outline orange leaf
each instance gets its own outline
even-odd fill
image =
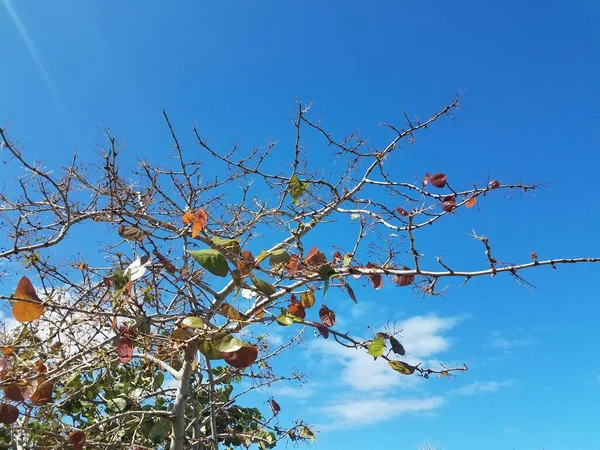
[[[466,208],[471,208],[475,205],[477,201],[476,197],[471,197],[471,198],[467,200],[465,204],[466,206]]]
[[[252,269],[255,263],[255,260],[251,252],[247,250],[243,250],[241,253],[241,257],[237,263],[237,268],[239,271],[241,276],[246,276],[252,273]]]
[[[192,238],[196,238],[200,232],[204,229],[207,223],[208,216],[204,209],[199,209],[195,214],[193,225],[192,234]]]
[[[296,317],[301,318],[299,319],[304,319],[306,315],[305,309],[300,303],[296,301],[292,301],[287,308],[289,313]]]
[[[191,212],[186,212],[188,213],[183,214],[182,219],[183,224],[187,225],[188,224],[193,223],[195,218],[195,214]]]
[[[31,282],[27,277],[23,276],[20,280],[13,297],[29,301],[23,301],[17,300],[13,303],[12,310],[13,315],[18,322],[29,322],[38,319],[43,313],[45,309],[35,291]]]

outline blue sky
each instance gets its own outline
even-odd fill
[[[381,121],[402,124],[403,114],[426,116],[462,91],[462,108],[453,120],[447,120],[420,135],[395,173],[413,181],[426,172],[445,171],[456,186],[488,180],[546,182],[546,188],[537,194],[510,198],[499,195],[429,231],[424,251],[467,268],[485,267],[482,249],[466,235],[474,229],[489,236],[500,260],[527,261],[532,250],[544,257],[600,256],[597,225],[599,145],[598,108],[600,97],[600,4],[592,0],[551,1],[457,2],[356,1],[170,2],[147,1],[113,2],[41,2],[0,0],[0,116],[30,158],[40,159],[53,168],[65,163],[74,149],[91,160],[99,147],[101,122],[125,139],[129,155],[162,158],[171,143],[160,112],[165,107],[189,151],[195,151],[190,127],[194,121],[219,149],[237,140],[247,147],[275,139],[292,146],[295,132],[289,122],[296,98],[314,102],[312,115],[337,133],[357,130],[381,144],[388,135],[376,125]],[[414,448],[428,439],[447,450],[600,448],[597,405],[600,401],[600,364],[597,360],[600,312],[596,284],[600,267],[580,266],[529,272],[526,277],[538,288],[532,291],[518,287],[510,277],[473,280],[463,287],[451,286],[446,298],[423,299],[388,285],[378,292],[357,287],[359,306],[342,309],[348,300],[331,294],[340,325],[368,338],[367,324],[379,327],[389,319],[401,323],[405,345],[412,356],[430,362],[467,363],[472,369],[455,380],[398,378],[383,365],[322,340],[307,340],[303,351],[286,357],[282,364],[302,366],[311,378],[301,390],[280,389],[272,392],[283,408],[282,420],[301,416],[322,429],[314,449]],[[307,151],[319,152],[319,143],[308,143]]]

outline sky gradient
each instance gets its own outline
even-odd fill
[[[249,148],[275,138],[285,149],[293,145],[295,131],[290,122],[296,99],[313,103],[311,117],[339,135],[356,129],[380,146],[390,135],[378,125],[379,121],[403,125],[403,112],[412,117],[430,115],[460,92],[462,109],[454,116],[421,133],[393,174],[408,181],[419,180],[425,172],[446,172],[454,187],[495,178],[505,182],[522,181],[546,184],[535,194],[493,197],[429,230],[421,251],[467,269],[486,268],[482,246],[466,235],[474,230],[488,236],[500,261],[526,262],[533,250],[542,258],[600,256],[598,195],[600,74],[600,3],[593,0],[414,2],[401,1],[207,2],[84,2],[72,0],[45,2],[0,0],[0,119],[29,158],[43,161],[48,168],[62,167],[75,149],[87,160],[93,160],[101,144],[101,123],[123,138],[129,162],[143,156],[161,160],[172,144],[161,113],[166,109],[187,151],[196,152],[191,128],[194,121],[216,148],[224,149],[236,141]],[[398,321],[404,343],[412,358],[430,363],[468,364],[471,370],[454,379],[402,377],[366,355],[320,339],[308,339],[297,352],[282,359],[281,367],[301,366],[309,379],[303,387],[277,387],[263,396],[273,395],[282,407],[281,422],[299,416],[321,429],[313,449],[412,449],[428,440],[446,450],[559,450],[580,448],[600,450],[599,412],[600,394],[598,266],[561,267],[556,270],[542,268],[525,274],[536,289],[521,288],[510,276],[473,280],[462,287],[451,285],[445,298],[425,298],[387,284],[379,291],[356,287],[359,304],[352,309],[341,295],[332,292],[327,306],[336,306],[339,326],[368,339],[367,324],[377,328],[389,321]],[[306,142],[307,153],[319,159],[322,141]],[[270,339],[285,339],[289,330],[275,330]],[[8,179],[7,169],[0,167],[2,182]]]

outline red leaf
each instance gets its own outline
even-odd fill
[[[335,315],[334,311],[329,309],[326,305],[322,305],[322,306],[319,311],[319,316],[322,323],[328,327],[333,327],[335,323]]]
[[[342,261],[343,258],[342,257],[341,253],[338,251],[336,251],[333,255],[333,262],[336,264]]]
[[[397,285],[402,287],[410,285],[414,280],[415,276],[414,275],[410,275],[406,274],[408,275],[395,275],[392,277],[392,281],[397,284]]]
[[[17,407],[13,405],[6,403],[2,403],[0,406],[0,422],[7,425],[14,423],[18,419],[19,415],[19,411]]]
[[[428,185],[430,181],[430,176],[429,172],[426,172],[424,179],[422,183],[424,187]]]
[[[454,196],[447,196],[443,198],[442,203],[442,209],[446,212],[453,212],[456,207],[456,201]]]
[[[199,209],[195,214],[193,225],[192,234],[192,238],[196,238],[200,232],[204,229],[207,223],[207,214],[204,209]]]
[[[401,216],[406,217],[410,216],[410,213],[403,209],[404,208],[396,207],[396,210]]]
[[[292,254],[286,266],[289,272],[288,274],[291,278],[292,277],[296,274],[300,267],[300,263],[298,255]]]
[[[86,437],[84,432],[79,430],[75,430],[68,435],[67,440],[72,444],[72,448],[75,450],[81,450],[86,441]]]
[[[382,288],[383,284],[383,279],[381,275],[380,274],[376,274],[374,275],[369,275],[372,284],[374,288],[374,289],[378,290]],[[378,268],[378,266],[374,264],[369,262],[365,267],[368,268]]]
[[[316,327],[322,336],[326,339],[328,339],[329,335],[329,328],[324,325],[320,324],[316,324]]]
[[[128,363],[132,359],[134,344],[132,339],[126,335],[123,335],[119,340],[117,351],[119,358],[120,362],[124,363]]]
[[[273,399],[271,399],[270,402],[270,407],[274,415],[276,415],[280,412],[281,408],[279,404]]]
[[[500,182],[497,180],[493,180],[489,182],[489,188],[492,189],[496,189],[500,187]]]
[[[443,188],[446,184],[447,178],[445,174],[443,173],[439,173],[432,175],[429,180],[430,184],[437,188]]]

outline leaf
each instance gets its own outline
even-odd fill
[[[117,348],[117,352],[119,357],[120,362],[124,363],[128,363],[132,358],[134,345],[133,341],[130,337],[126,336],[122,336],[119,340]]]
[[[288,309],[288,313],[300,319],[304,319],[306,317],[306,313],[304,307],[303,307],[300,302],[295,301],[291,302],[287,309]]]
[[[372,342],[367,346],[368,354],[376,358],[381,356],[382,355],[385,348],[385,342],[383,338],[376,338],[372,340]]]
[[[208,340],[204,340],[199,342],[198,349],[205,357],[211,360],[216,360],[223,359],[223,353],[222,353],[216,349],[216,345],[212,342]]]
[[[324,279],[325,283],[324,284],[323,297],[324,299],[326,295],[329,288],[330,280],[333,275],[335,275],[336,271],[328,264],[322,266],[319,271],[319,275]]]
[[[139,258],[138,258],[129,265],[124,273],[129,275],[129,281],[135,281],[140,278],[143,277],[147,270],[147,266],[151,263],[151,259],[150,255],[145,255]]]
[[[390,339],[391,348],[394,353],[404,357],[405,354],[405,350],[403,346],[395,337],[391,336]]]
[[[19,281],[13,297],[29,301],[25,301],[15,300],[12,306],[12,314],[19,323],[30,322],[39,318],[44,312],[45,308],[38,296],[31,282],[27,277],[23,276]]]
[[[354,213],[350,215],[350,218],[353,220],[359,219],[361,217],[360,214],[356,213]]]
[[[413,283],[415,276],[412,274],[405,274],[403,275],[395,275],[392,277],[392,281],[401,287],[407,286]],[[410,269],[405,267],[404,270],[408,270]]]
[[[239,240],[235,239],[221,238],[223,237],[215,236],[209,240],[214,244],[222,247],[226,250],[226,254],[232,253],[236,255],[240,255],[240,244]]]
[[[237,268],[239,271],[241,276],[246,276],[251,273],[254,266],[255,262],[254,258],[251,252],[247,250],[241,251],[241,256],[237,263]]]
[[[274,399],[270,399],[269,405],[271,410],[274,415],[276,415],[281,411],[281,407],[280,406]]]
[[[430,176],[429,172],[426,172],[424,179],[422,183],[423,187],[427,186],[429,184],[430,180]]]
[[[327,259],[324,253],[318,250],[317,246],[313,246],[309,251],[305,259],[305,263],[310,267],[320,266],[327,263]]]
[[[199,317],[191,316],[185,318],[182,322],[182,324],[188,327],[193,328],[200,328],[198,329],[204,328],[205,325],[203,320]]]
[[[231,335],[227,334],[217,342],[215,344],[215,349],[220,352],[225,353],[235,352],[246,345],[241,341]]]
[[[195,214],[193,224],[192,233],[191,237],[196,238],[200,232],[204,229],[207,223],[208,216],[204,209],[198,209]]]
[[[372,284],[374,289],[377,290],[381,289],[383,285],[383,279],[381,275],[382,274],[376,274],[372,275],[369,275]],[[368,268],[379,268],[378,266],[374,264],[369,262],[365,267]]]
[[[186,225],[193,223],[195,218],[195,214],[192,212],[187,212],[183,214],[182,219],[183,224]]]
[[[447,196],[443,198],[442,203],[442,209],[446,212],[453,212],[456,207],[456,201],[454,196]]]
[[[497,180],[491,180],[488,185],[490,189],[496,189],[500,187],[500,182]]]
[[[225,353],[223,357],[226,363],[236,368],[246,368],[252,365],[256,361],[258,354],[258,348],[255,346],[248,345],[250,346],[245,346],[234,352],[229,353]]]
[[[244,319],[244,318],[243,314],[234,307],[228,303],[224,302],[221,306],[220,308],[220,312],[227,318],[233,321],[240,321]]]
[[[344,280],[344,283],[345,287],[347,290],[350,297],[354,303],[358,303],[354,292],[351,286]]]
[[[52,402],[52,395],[54,386],[52,382],[47,380],[45,377],[41,376],[42,377],[38,377],[37,386],[30,399],[33,405],[39,406],[47,404]]]
[[[84,432],[80,430],[76,430],[74,431],[73,431],[68,435],[67,440],[71,443],[73,450],[81,450],[86,441],[86,437]]]
[[[402,216],[404,217],[408,217],[411,215],[407,211],[402,208],[398,207],[396,207],[396,211]]]
[[[277,266],[282,264],[286,264],[288,263],[290,259],[290,255],[283,249],[279,249],[272,252],[270,257],[269,259],[269,263],[271,267]]]
[[[409,375],[413,374],[416,368],[416,367],[410,365],[406,363],[405,362],[392,360],[388,362],[389,366],[394,370],[400,373],[405,375]]]
[[[251,275],[250,274],[250,279],[253,285],[255,286],[258,291],[267,296],[273,295],[276,291],[276,288],[271,284]]]
[[[149,233],[135,226],[130,226],[120,225],[117,230],[119,235],[123,238],[127,240],[134,241],[138,242],[144,240]]]
[[[320,309],[319,312],[319,316],[322,323],[328,327],[333,327],[335,323],[335,313],[334,311],[329,309],[326,305],[323,304]]]
[[[328,339],[329,335],[329,331],[328,327],[322,324],[316,324],[316,327],[321,335],[322,336],[326,339]]]
[[[9,400],[17,402],[24,401],[25,399],[22,391],[18,386],[14,385],[12,385],[4,387],[4,392],[5,398],[9,399]]]
[[[300,294],[300,304],[305,308],[309,308],[313,306],[315,302],[315,298],[314,291],[311,289]]]
[[[443,188],[446,184],[447,178],[445,174],[443,173],[438,173],[431,176],[430,175],[429,182],[430,184],[437,188]]]
[[[478,199],[474,196],[467,200],[465,204],[466,208],[471,208],[476,204],[477,200]]]
[[[333,255],[333,263],[336,264],[340,263],[342,260],[342,256],[340,252],[339,251],[335,251]]]
[[[310,439],[313,442],[315,442],[315,436],[312,430],[308,427],[304,425],[300,428],[300,434],[302,437]]]
[[[288,187],[288,191],[291,195],[295,204],[299,206],[299,198],[304,195],[309,185],[308,183],[304,183],[299,180],[294,174],[290,180]]]
[[[109,399],[109,407],[114,408],[118,411],[124,411],[127,407],[127,401],[125,398],[121,397],[114,397],[116,398]]]
[[[0,403],[0,423],[4,424],[9,425],[17,421],[19,415],[19,411],[17,407],[8,403]]]
[[[351,261],[353,256],[350,254],[346,254],[343,259],[343,266],[345,267],[349,265]]]
[[[200,265],[213,274],[217,276],[223,277],[227,275],[229,271],[229,269],[226,258],[219,252],[213,249],[205,249],[201,250],[186,250]]]
[[[288,326],[293,325],[294,321],[291,316],[287,314],[287,311],[283,310],[286,311],[281,313],[277,316],[276,320],[279,325],[284,326]]]
[[[292,254],[286,266],[289,272],[288,273],[289,277],[293,277],[296,274],[300,267],[300,261],[298,256],[294,254]]]

